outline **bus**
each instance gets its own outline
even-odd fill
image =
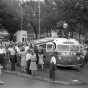
[[[80,42],[75,39],[69,38],[70,39],[66,38],[54,38],[50,41],[45,42],[47,43],[43,43],[41,42],[40,44],[36,44],[39,46],[37,47],[42,46],[45,52],[44,53],[45,58],[46,56],[45,63],[48,64],[49,64],[51,57],[54,56],[56,57],[56,64],[57,66],[66,67],[77,67],[78,68],[82,66],[83,65],[84,57],[83,52],[82,54],[83,49],[82,51],[83,47],[82,49],[83,46],[79,43]]]

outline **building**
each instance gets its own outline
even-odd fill
[[[25,30],[19,30],[21,31],[17,31],[14,35],[16,39],[16,42],[22,42],[27,41],[27,31]]]

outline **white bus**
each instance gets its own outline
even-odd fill
[[[41,43],[37,45],[40,46],[44,46],[44,50],[45,50],[44,54],[46,58],[45,63],[49,64],[47,63],[49,63],[52,56],[54,55],[56,58],[56,64],[57,66],[68,67],[81,67],[79,66],[83,65],[84,57],[81,51],[82,51],[82,47],[81,49],[82,45],[79,43],[80,42],[75,39],[69,38],[70,39],[64,38],[53,38],[52,41],[49,42],[49,41],[45,43]]]

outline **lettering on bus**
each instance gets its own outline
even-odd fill
[[[65,44],[74,44],[74,42],[62,42]]]

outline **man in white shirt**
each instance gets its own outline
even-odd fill
[[[17,61],[16,55],[16,51],[14,47],[14,46],[11,45],[8,49],[8,50],[10,53],[10,57],[11,67],[11,71],[15,71],[15,65]]]
[[[52,56],[51,61],[50,59],[50,63],[52,63],[56,64],[56,60],[55,56]]]
[[[17,66],[20,66],[21,60],[20,49],[18,45],[15,46],[15,47],[17,54],[16,53],[17,62]]]
[[[56,59],[55,55],[52,55],[50,62],[50,79],[54,81],[55,79],[55,75],[56,63]]]
[[[27,68],[26,67],[27,74],[31,74],[31,70],[29,69],[30,67],[31,60],[32,54],[31,56],[30,50],[28,50],[26,56]]]

